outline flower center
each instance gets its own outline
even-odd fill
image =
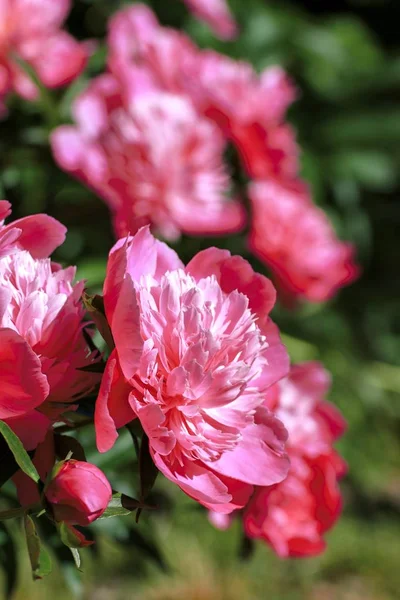
[[[267,364],[263,354],[267,344],[257,325],[255,317],[248,307],[248,298],[236,291],[227,294],[223,292],[214,276],[197,281],[183,271],[177,270],[166,274],[159,285],[150,277],[143,278],[137,288],[141,314],[141,332],[145,345],[142,361],[133,382],[139,393],[141,403],[157,403],[165,418],[163,426],[174,435],[176,441],[174,452],[179,461],[184,454],[192,459],[210,460],[217,459],[222,451],[233,448],[238,441],[242,424],[252,418],[252,411],[247,407],[261,404],[262,398],[254,382]]]

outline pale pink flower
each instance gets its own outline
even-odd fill
[[[116,348],[109,358],[96,405],[95,422],[98,449],[104,452],[113,446],[117,436],[117,429],[137,417],[148,437],[152,458],[162,473],[200,503],[219,512],[227,513],[246,504],[255,485],[271,485],[280,481],[286,476],[288,465],[284,449],[286,432],[282,425],[264,405],[266,389],[287,373],[288,358],[276,328],[268,316],[275,302],[275,291],[268,279],[253,272],[249,264],[239,256],[232,257],[228,251],[211,248],[197,254],[185,268],[174,251],[153,238],[147,228],[142,228],[135,236],[119,240],[110,253],[104,289],[104,301]]]
[[[252,206],[252,227],[250,237],[250,249],[272,269],[279,289],[289,302],[301,298],[314,302],[326,301],[334,295],[339,288],[352,282],[358,276],[358,269],[354,262],[354,249],[352,245],[338,239],[325,213],[312,203],[307,187],[299,182],[294,182],[290,187],[270,181],[262,181],[250,185],[249,194]]]
[[[60,29],[70,10],[71,0],[0,0],[0,99],[13,90],[25,98],[30,99],[36,99],[38,92],[36,86],[17,63],[16,56],[27,62],[33,67],[42,83],[49,88],[57,87],[68,83],[82,71],[85,65],[87,57],[87,52],[85,48],[66,32]]]
[[[72,267],[64,269],[47,259],[34,259],[29,252],[20,250],[0,259],[0,331],[2,336],[10,339],[8,352],[16,357],[3,359],[1,366],[3,379],[11,382],[5,386],[11,392],[4,395],[0,416],[17,432],[28,449],[36,446],[43,438],[51,422],[57,418],[78,399],[92,389],[100,377],[96,374],[79,370],[91,363],[98,356],[89,350],[83,334],[83,322],[84,310],[80,300],[83,289],[83,282],[72,284],[76,269]]]
[[[231,39],[235,37],[238,31],[237,26],[225,0],[183,0],[196,17],[207,23],[218,36],[223,39]]]
[[[178,239],[181,232],[202,234],[234,232],[244,224],[244,211],[240,204],[227,198],[230,183],[228,174],[223,162],[224,140],[215,125],[198,115],[189,101],[180,95],[148,89],[136,93],[127,104],[117,81],[109,74],[96,79],[76,102],[74,112],[79,127],[66,126],[58,128],[52,135],[52,146],[57,161],[65,169],[73,173],[95,189],[108,203],[113,213],[117,237],[136,232],[142,225],[150,224],[166,239]]]

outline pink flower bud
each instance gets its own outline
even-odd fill
[[[86,462],[74,460],[67,460],[52,480],[45,490],[45,497],[51,505],[55,520],[85,526],[94,521],[102,515],[111,499],[113,490],[103,472],[94,465]]]

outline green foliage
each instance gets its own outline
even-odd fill
[[[181,599],[198,588],[200,598],[299,600],[319,598],[366,598],[370,600],[393,600],[398,597],[400,538],[400,332],[398,267],[400,260],[398,233],[400,226],[400,50],[396,2],[338,2],[332,11],[324,2],[299,1],[231,0],[230,4],[240,24],[241,34],[235,42],[223,43],[215,38],[207,27],[195,21],[179,1],[152,0],[151,4],[164,24],[185,28],[199,44],[252,62],[258,70],[277,62],[289,70],[299,89],[299,98],[289,113],[301,144],[303,176],[310,182],[316,203],[328,212],[340,236],[355,243],[362,268],[361,279],[326,306],[305,306],[292,313],[279,306],[273,315],[282,330],[293,361],[321,360],[333,375],[332,398],[348,420],[348,431],[338,447],[350,466],[344,485],[346,505],[345,517],[329,536],[326,555],[309,561],[282,563],[263,544],[256,544],[254,556],[242,564],[238,559],[241,534],[237,525],[227,533],[216,532],[206,521],[205,513],[195,508],[183,494],[148,470],[149,459],[144,436],[139,454],[142,476],[138,484],[132,438],[125,429],[112,450],[102,456],[96,452],[92,429],[77,425],[73,436],[60,436],[58,453],[63,459],[70,450],[79,458],[79,442],[87,449],[87,459],[103,469],[119,491],[103,517],[126,513],[125,519],[103,518],[92,527],[98,544],[82,551],[86,572],[73,576],[71,567],[78,559],[58,540],[54,526],[44,517],[39,520],[42,531],[62,570],[52,574],[45,589],[20,580],[17,598],[56,597],[67,600],[86,590],[95,597],[103,584],[108,598]],[[84,74],[66,90],[47,92],[37,104],[12,98],[7,119],[0,124],[0,187],[2,196],[13,202],[14,218],[36,212],[48,212],[68,226],[67,243],[57,251],[56,261],[78,264],[78,277],[87,280],[93,319],[101,319],[101,307],[92,300],[100,296],[108,252],[114,241],[108,211],[100,198],[56,168],[48,147],[48,135],[54,123],[69,121],[71,102],[90,78],[104,69],[106,53],[104,37],[108,17],[123,3],[104,0],[74,0],[67,27],[80,39],[95,38],[99,43]],[[16,588],[18,565],[24,561],[19,529],[8,521],[0,524],[0,554],[5,592],[10,595]],[[245,255],[260,272],[267,272],[249,253],[241,235],[225,239],[184,238],[176,248],[185,261],[211,243]],[[31,460],[5,431],[10,448],[0,449],[1,479],[13,476],[12,457],[37,481]],[[32,570],[41,577],[50,568],[31,518],[27,517]],[[158,511],[143,515],[138,526],[129,514],[136,506],[123,504],[123,496],[160,507]],[[15,510],[15,495],[11,486],[3,488],[4,510]],[[71,589],[59,592],[62,572]],[[103,332],[110,349],[113,341]]]
[[[51,558],[41,542],[33,520],[29,515],[25,515],[24,520],[24,525],[27,545],[32,571],[33,579],[41,579],[45,576],[51,574],[52,567]]]

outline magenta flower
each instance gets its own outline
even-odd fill
[[[112,496],[111,486],[103,472],[93,464],[72,459],[65,462],[55,476],[45,488],[45,497],[51,508],[55,521],[64,521],[72,525],[77,524],[83,526],[88,525],[100,517],[105,511]]]
[[[52,136],[53,151],[57,161],[64,169],[73,173],[96,190],[108,203],[113,213],[117,237],[136,232],[142,225],[151,224],[165,239],[176,240],[181,232],[199,234],[225,233],[235,231],[244,225],[244,211],[238,202],[228,200],[230,180],[222,159],[225,145],[222,135],[214,124],[199,115],[186,97],[147,88],[131,95],[129,103],[125,101],[124,92],[128,93],[110,74],[96,79],[76,102],[74,109],[78,127],[64,126],[57,129]]]
[[[334,295],[339,288],[352,282],[357,276],[359,271],[354,261],[354,249],[352,245],[338,239],[324,212],[312,203],[307,187],[302,182],[293,182],[290,187],[267,181],[250,184],[249,194],[252,205],[252,227],[250,237],[250,249],[272,269],[279,289],[289,302],[301,297],[313,302],[326,301]]]
[[[196,17],[208,24],[215,33],[222,39],[233,39],[237,34],[237,26],[225,0],[183,0]]]
[[[267,389],[288,372],[288,358],[276,328],[268,316],[275,302],[275,291],[269,280],[255,273],[245,260],[226,251],[210,248],[197,254],[185,268],[174,251],[153,238],[146,227],[132,237],[119,240],[110,253],[104,290],[106,312],[112,331],[116,347],[109,358],[96,405],[95,422],[98,449],[103,452],[112,447],[116,439],[118,428],[138,417],[148,437],[152,458],[162,473],[200,503],[219,512],[229,512],[246,504],[255,485],[271,485],[285,478],[288,467],[284,446],[286,435],[284,427],[263,404]]]
[[[330,383],[328,375],[319,363],[303,363],[293,367],[290,376],[269,390],[266,404],[283,422],[289,431],[288,452],[291,463],[289,474],[285,481],[270,488],[258,488],[244,513],[244,524],[246,532],[250,537],[263,539],[268,542],[279,556],[311,556],[322,552],[326,546],[323,536],[335,523],[341,512],[342,501],[337,481],[346,471],[345,463],[332,447],[333,442],[344,432],[345,423],[339,411],[324,399]]]
[[[87,57],[87,50],[65,31],[60,29],[70,9],[70,0],[0,0],[0,101],[12,90],[29,100],[35,99],[38,93],[35,85],[18,64],[16,56],[29,63],[35,70],[42,83],[47,87],[52,88],[67,84],[83,70]]]

